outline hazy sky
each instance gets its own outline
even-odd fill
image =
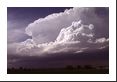
[[[66,7],[18,7],[8,7],[7,10],[7,15],[8,38],[8,42],[7,40],[8,46],[8,67],[17,67],[21,66],[26,67],[34,66],[39,67],[48,67],[48,66],[52,67],[56,67],[56,65],[61,66],[69,64],[76,64],[78,63],[83,64],[83,62],[85,62],[89,61],[88,63],[95,64],[99,64],[100,62],[104,62],[101,64],[108,64],[108,57],[109,37],[109,8],[100,7],[94,8],[92,7],[88,8],[82,7],[78,8]],[[96,61],[92,63],[91,63],[92,61]],[[106,54],[101,54],[104,53]],[[38,66],[36,65],[39,64]]]

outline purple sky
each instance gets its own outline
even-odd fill
[[[109,8],[107,7],[98,7],[86,8],[80,7],[82,8],[64,7],[8,7],[7,10],[7,30],[8,37],[7,35],[8,51],[8,67],[38,67],[59,67],[70,64],[76,65],[79,64],[96,64],[94,65],[103,64],[108,65],[109,59],[108,60],[109,54],[109,49],[108,51],[109,45]]]
[[[17,34],[12,30],[19,30],[24,31],[24,30],[28,24],[40,18],[42,18],[50,14],[55,13],[62,12],[66,9],[68,9],[71,7],[66,8],[68,7],[63,8],[65,7],[58,8],[60,7],[8,7],[7,10],[7,14],[8,12],[7,16],[8,24],[7,23],[8,29],[8,35],[12,35],[13,37],[8,36],[8,43],[13,42],[20,42],[26,40],[27,38],[31,38],[31,37],[25,34],[23,33],[25,32],[19,32],[19,34]],[[17,35],[21,35],[22,36],[19,36]],[[16,37],[18,36],[18,38]]]

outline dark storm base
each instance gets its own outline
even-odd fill
[[[7,74],[109,74],[109,69],[8,69],[7,72]]]

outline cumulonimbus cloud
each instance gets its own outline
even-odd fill
[[[81,23],[81,19],[80,21],[73,22],[72,25],[66,28],[61,29],[61,30],[58,36],[55,41],[51,42],[38,44],[33,41],[33,39],[28,39],[25,41],[20,43],[20,45],[18,42],[16,49],[16,54],[29,55],[36,55],[49,54],[53,53],[70,52],[75,53],[82,52],[86,50],[89,50],[100,49],[108,45],[108,39],[104,38],[100,38],[95,40],[92,38],[94,38],[94,34],[93,29],[94,31],[94,26],[93,24],[85,25]]]
[[[72,8],[68,10],[68,9],[63,12],[58,13],[54,13],[47,16],[43,18],[39,18],[39,19],[34,21],[34,22],[29,24],[26,28],[25,30],[27,35],[28,33],[28,35],[33,37],[31,38],[37,43],[43,43],[53,41],[55,40],[59,33],[62,28],[65,28],[71,25],[73,21],[77,21],[82,20],[85,24],[89,24],[91,23],[95,25],[93,26],[95,26],[97,30],[107,29],[108,28],[103,25],[105,25],[104,22],[105,24],[104,18],[98,16],[96,12],[95,14],[96,8],[87,8],[79,7],[81,8],[75,7],[77,8]],[[98,33],[97,31],[96,36]],[[100,33],[103,35],[102,33],[104,32]]]
[[[95,38],[96,34],[95,32],[94,32],[97,27],[92,23],[97,22],[97,24],[102,24],[103,20],[95,15],[94,8],[71,8],[73,9],[66,10],[63,12],[51,14],[44,18],[41,18],[28,25],[25,30],[28,35],[32,37],[32,39],[27,39],[26,41],[18,43],[13,43],[8,45],[8,52],[12,54],[29,55],[33,56],[36,55],[38,56],[41,55],[54,53],[69,52],[74,53],[78,53],[89,50],[102,49],[108,46],[109,40],[109,39],[102,36],[99,37],[101,38]],[[84,24],[87,23],[86,25]],[[88,18],[87,16],[88,14]],[[102,29],[104,29],[103,27]]]

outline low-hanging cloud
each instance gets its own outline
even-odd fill
[[[31,39],[27,39],[27,40],[23,42],[17,43],[8,44],[8,53],[11,54],[15,54],[33,56],[41,56],[46,54],[61,53],[69,52],[72,53],[80,53],[86,51],[90,51],[98,49],[102,49],[109,46],[108,43],[109,43],[109,39],[105,37],[103,33],[100,33],[102,34],[101,37],[99,32],[100,31],[96,31],[98,28],[98,30],[103,29],[107,29],[106,25],[104,25],[105,23],[104,18],[100,17],[99,18],[95,12],[95,8],[72,8],[68,10],[63,11],[65,12],[56,13],[49,15],[44,18],[41,18],[28,25],[25,30],[26,34],[27,34],[33,38]],[[98,35],[98,39],[97,37]],[[108,38],[108,35],[107,36]]]

